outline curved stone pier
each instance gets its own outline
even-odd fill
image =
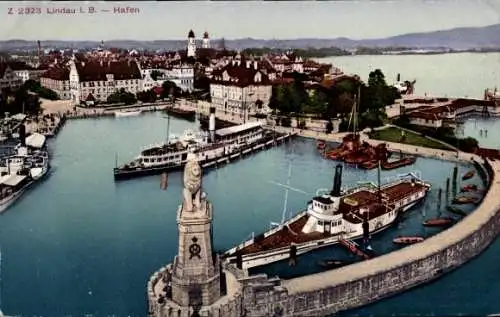
[[[437,278],[443,274],[458,267],[479,254],[496,238],[500,228],[500,198],[497,193],[500,192],[500,181],[498,177],[500,170],[500,161],[486,161],[485,166],[490,177],[489,190],[481,203],[476,210],[454,226],[432,237],[421,243],[363,262],[338,269],[284,281],[280,284],[287,290],[287,300],[281,303],[287,316],[314,316],[331,314],[339,311],[358,307],[406,290],[410,288]],[[257,314],[252,316],[261,316]]]

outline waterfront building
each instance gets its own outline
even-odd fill
[[[67,100],[71,99],[70,92],[70,83],[69,79],[70,73],[69,67],[64,63],[60,63],[56,60],[54,64],[50,65],[46,71],[42,74],[40,80],[41,86],[52,90],[57,93],[60,99]]]
[[[247,61],[238,55],[231,63],[220,69],[213,71],[210,86],[210,93],[212,104],[219,111],[226,113],[245,115],[253,113],[265,113],[269,112],[269,103],[272,93],[272,80],[260,69],[257,61]]]
[[[107,62],[94,60],[81,61],[74,58],[70,62],[70,85],[71,99],[74,105],[78,105],[84,102],[105,102],[110,95],[122,89],[128,92],[135,94],[141,90],[142,82],[142,78],[139,65],[136,61],[128,59],[126,60],[113,61],[109,60]]]

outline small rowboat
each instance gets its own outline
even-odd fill
[[[326,143],[322,141],[319,141],[317,144],[317,149],[322,150],[324,150],[326,147]]]
[[[463,175],[462,180],[467,180],[471,178],[475,175],[475,170],[470,170],[465,174]]]
[[[407,245],[417,243],[424,241],[424,239],[423,237],[415,236],[401,236],[403,237],[398,237],[393,239],[393,243],[396,244]]]
[[[452,206],[447,206],[446,208],[449,212],[462,216],[467,216],[467,213],[460,209],[456,207]]]
[[[444,218],[439,218],[429,219],[423,222],[423,225],[429,227],[441,227],[448,226],[454,223],[454,218],[448,217],[442,217]]]
[[[460,197],[456,197],[452,202],[454,204],[475,204],[477,201],[478,200],[474,197],[462,196],[458,196]]]
[[[465,185],[461,188],[461,192],[473,192],[478,190],[478,186],[475,184],[467,184],[469,185]]]

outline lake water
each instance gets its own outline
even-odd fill
[[[166,122],[159,112],[138,117],[93,119],[69,121],[51,144],[53,170],[46,180],[34,187],[0,218],[0,239],[2,251],[2,311],[29,316],[145,316],[147,312],[145,288],[150,275],[161,266],[171,261],[177,251],[176,209],[181,200],[181,173],[170,174],[168,191],[160,191],[160,176],[146,177],[118,183],[113,182],[112,171],[117,153],[119,162],[132,159],[144,145],[162,141],[166,134]],[[241,161],[207,173],[204,179],[204,187],[215,208],[214,243],[216,249],[225,250],[256,232],[266,230],[270,223],[282,219],[285,190],[272,182],[286,183],[288,167],[292,160],[293,170],[290,185],[311,194],[306,195],[291,191],[287,203],[287,213],[300,212],[317,188],[331,188],[334,162],[323,160],[316,152],[313,140],[299,139],[289,145],[262,152]],[[393,315],[452,315],[461,314],[477,315],[500,311],[497,296],[500,291],[500,243],[497,242],[475,261],[433,283],[347,314],[383,316]],[[460,86],[460,79],[441,62],[448,57],[467,67],[475,79],[472,63],[478,63],[477,72],[489,60],[491,69],[495,68],[497,55],[456,54],[441,56],[396,56],[392,68],[409,77],[419,73],[417,65],[429,63],[444,69],[436,70],[430,78],[442,90],[435,93],[453,95],[459,93],[448,81]],[[403,225],[381,234],[373,244],[382,251],[388,245],[382,241],[398,234],[431,234],[419,226],[422,219],[435,213],[436,191],[432,191],[426,203],[413,211]],[[417,170],[436,187],[442,187],[454,164],[440,161],[419,158],[415,167],[384,173],[384,177],[406,170]],[[345,169],[344,184],[353,184],[359,180],[376,180],[376,173]],[[385,73],[390,63],[386,56],[368,57],[364,74],[369,72],[368,65],[378,65]],[[486,82],[474,82],[475,87],[463,87],[462,95],[494,86],[499,80]],[[321,252],[311,255],[311,261],[299,261],[299,270],[306,272],[316,270],[311,263],[322,256]],[[171,120],[171,130],[177,135],[194,124],[178,120]],[[332,58],[345,66],[349,63],[359,68],[348,72],[360,71],[361,57]],[[267,273],[283,272],[283,267],[277,265],[267,268]],[[493,128],[488,128],[492,146],[496,147]],[[425,87],[425,78],[419,80],[418,85]],[[468,167],[460,167],[462,174]],[[284,272],[292,276],[297,272]]]
[[[401,74],[401,80],[416,80],[415,94],[422,96],[426,94],[430,96],[469,97],[484,98],[484,89],[489,88],[500,87],[500,53],[477,54],[473,53],[458,53],[456,54],[434,55],[406,55],[356,56],[329,57],[318,59],[318,61],[329,63],[340,68],[347,74],[358,74],[366,81],[370,72],[378,68],[384,73],[388,84],[396,82],[397,74]]]

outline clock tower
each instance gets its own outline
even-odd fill
[[[213,211],[211,203],[206,199],[206,194],[202,192],[202,171],[195,154],[189,153],[184,172],[183,202],[178,210],[177,219],[179,234],[179,245],[178,254],[175,258],[172,269],[171,283],[172,301],[183,308],[189,306],[196,309],[213,304],[221,297],[220,282],[220,268],[218,258],[213,254],[212,237],[212,225]]]

